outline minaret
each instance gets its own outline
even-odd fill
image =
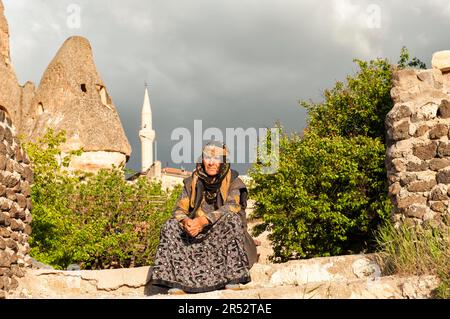
[[[142,149],[142,172],[146,172],[153,164],[153,143],[155,139],[155,132],[152,127],[152,114],[148,90],[146,83],[145,88],[144,102],[143,104],[141,116],[141,129],[139,132],[139,136],[141,141]]]

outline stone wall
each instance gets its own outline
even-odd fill
[[[12,124],[10,116],[2,109],[0,109],[0,299],[5,298],[5,294],[18,287],[18,281],[17,279],[24,276],[26,268],[31,266],[31,260],[28,254],[30,249],[28,242],[28,237],[31,232],[31,200],[30,196],[31,192],[30,185],[32,182],[33,176],[29,160],[21,147],[17,138],[15,129]]]
[[[405,223],[409,225],[428,224],[433,226],[450,224],[449,206],[450,200],[450,93],[450,74],[448,70],[450,59],[445,63],[447,52],[438,52],[433,57],[433,69],[423,70],[404,69],[394,72],[394,85],[391,91],[391,95],[395,104],[391,111],[387,115],[386,121],[387,135],[387,165],[389,185],[389,194],[395,206],[393,216],[395,224]]]

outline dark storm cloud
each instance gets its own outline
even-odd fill
[[[10,26],[12,58],[16,71],[21,82],[28,80],[38,83],[46,67],[64,40],[74,34],[86,36],[92,44],[96,64],[117,107],[133,151],[128,167],[137,170],[140,166],[140,143],[138,137],[144,82],[149,81],[154,125],[158,143],[158,157],[163,163],[170,162],[170,149],[177,142],[169,140],[172,130],[178,127],[193,129],[194,119],[203,119],[203,127],[233,128],[268,127],[278,120],[290,131],[300,131],[305,125],[305,111],[298,106],[298,100],[320,100],[322,91],[355,70],[353,58],[387,57],[396,63],[402,45],[406,45],[412,54],[430,64],[431,54],[435,51],[450,48],[447,38],[449,24],[450,8],[445,1],[338,1],[238,0],[144,1],[97,0],[93,1],[29,0],[3,0]],[[72,12],[68,10],[70,4],[77,4],[81,10],[80,29],[70,29],[66,21]]]

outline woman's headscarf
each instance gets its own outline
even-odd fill
[[[223,180],[227,175],[230,169],[230,165],[227,160],[228,150],[225,144],[220,142],[214,141],[210,141],[203,148],[201,157],[200,157],[194,172],[202,182],[205,188],[205,199],[209,205],[210,204],[216,203],[217,195]],[[214,176],[211,176],[207,174],[203,163],[203,159],[207,157],[214,157],[216,156],[222,156],[222,160],[220,164],[218,174]]]

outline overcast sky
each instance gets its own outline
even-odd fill
[[[10,29],[12,61],[21,85],[28,80],[38,84],[43,73],[53,57],[66,38],[72,35],[80,35],[88,38],[92,46],[96,65],[118,110],[126,133],[132,147],[132,154],[127,167],[140,170],[140,144],[138,136],[145,81],[149,83],[154,127],[157,137],[158,159],[172,166],[170,152],[177,141],[171,141],[171,132],[179,126],[193,130],[194,120],[203,120],[203,129],[216,126],[225,132],[225,128],[251,128],[272,127],[278,119],[288,131],[301,131],[305,126],[306,112],[297,105],[299,100],[321,101],[321,92],[355,71],[353,58],[368,59],[385,56],[396,63],[402,46],[407,46],[412,56],[416,56],[429,66],[433,52],[450,48],[450,3],[446,1],[360,1],[338,0],[334,1],[284,0],[176,0],[3,0]],[[75,15],[80,9],[79,26]],[[247,165],[238,167],[244,173]]]

